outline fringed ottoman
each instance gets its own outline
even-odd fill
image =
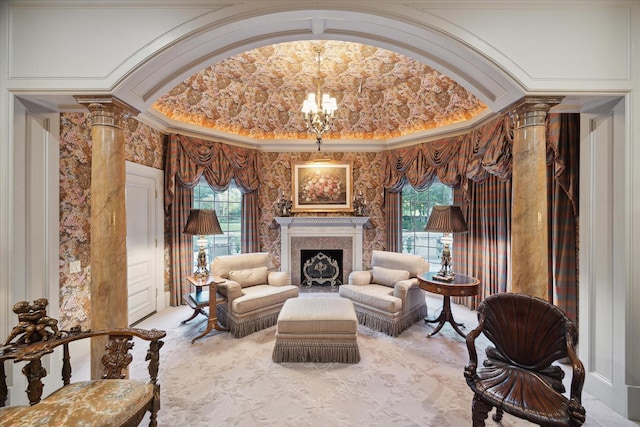
[[[357,331],[358,323],[352,301],[342,298],[310,297],[289,299],[285,302],[279,314],[277,322],[276,340],[272,357],[274,362],[323,362],[356,363],[360,361],[360,356],[357,341]]]

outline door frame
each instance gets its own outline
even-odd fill
[[[12,227],[8,229],[12,249],[6,251],[8,265],[5,273],[9,279],[7,288],[0,286],[0,302],[3,308],[0,318],[0,331],[4,340],[12,326],[16,324],[16,316],[10,308],[16,302],[22,300],[32,301],[43,296],[50,301],[46,311],[50,317],[59,318],[60,281],[59,276],[60,267],[59,258],[60,241],[59,230],[59,139],[60,119],[58,113],[16,96],[11,95],[11,106],[13,139],[8,170],[11,180],[7,189]],[[27,405],[26,378],[20,371],[24,364],[7,364],[8,405]],[[61,350],[43,359],[45,369],[52,374],[50,380],[45,382],[44,394],[49,394],[61,386],[63,382],[57,376],[62,369]]]

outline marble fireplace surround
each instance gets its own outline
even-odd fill
[[[343,284],[347,281],[349,273],[353,271],[362,270],[363,248],[363,227],[368,221],[369,217],[275,217],[274,220],[280,225],[281,235],[281,271],[290,271],[293,285],[300,285],[301,249],[341,249],[343,253]]]

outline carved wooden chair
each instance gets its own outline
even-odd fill
[[[474,393],[472,406],[473,426],[484,426],[489,411],[495,406],[494,421],[501,421],[504,412],[543,426],[581,426],[585,420],[585,410],[581,403],[581,396],[585,375],[583,366],[576,354],[577,332],[574,325],[559,308],[539,298],[521,294],[501,293],[487,297],[478,308],[478,327],[467,335],[466,342],[469,354],[469,363],[464,372],[467,383]],[[565,358],[569,360],[572,369],[571,390],[567,398],[562,381],[565,372],[552,362]],[[478,366],[478,358],[475,343],[481,332],[495,345],[487,347],[483,366]]]
[[[159,353],[167,332],[155,329],[149,330],[134,328],[117,328],[99,331],[83,331],[77,326],[68,331],[58,329],[56,320],[47,316],[45,308],[48,303],[46,299],[39,299],[31,303],[22,301],[15,304],[13,310],[18,316],[19,322],[0,349],[0,427],[11,426],[54,425],[58,426],[77,425],[132,427],[140,424],[146,412],[150,413],[149,423],[151,427],[157,426],[157,414],[160,407],[160,385],[158,381],[159,363]],[[103,336],[108,338],[102,360],[104,374],[100,380],[71,382],[72,370],[69,344],[75,341]],[[29,406],[7,405],[8,393],[4,362],[27,362],[22,370],[28,381],[27,393]],[[40,359],[46,355],[53,353],[57,347],[62,347],[62,387],[43,398],[43,379],[48,374]],[[133,358],[130,352],[134,345],[133,338],[149,341],[149,348],[146,354],[149,381],[128,379],[126,372]]]

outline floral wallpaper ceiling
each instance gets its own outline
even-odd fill
[[[174,120],[260,140],[295,139],[307,139],[312,136],[307,132],[300,109],[308,92],[315,92],[319,81],[322,93],[328,93],[337,99],[338,108],[332,130],[323,136],[330,139],[389,139],[468,120],[480,114],[487,107],[473,95],[451,79],[415,60],[394,52],[362,44],[338,41],[303,41],[270,45],[236,55],[202,70],[177,86],[153,105],[154,109]]]

